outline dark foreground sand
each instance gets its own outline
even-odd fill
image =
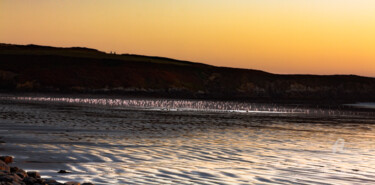
[[[79,182],[72,182],[60,183],[53,179],[46,179],[40,177],[42,176],[38,173],[40,172],[30,171],[26,172],[25,170],[9,165],[9,164],[13,162],[13,157],[9,156],[1,156],[0,159],[0,185],[81,185]],[[94,185],[91,183],[83,183],[82,185]],[[61,174],[65,171],[60,171]]]

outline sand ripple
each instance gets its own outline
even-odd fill
[[[121,109],[117,107],[36,102],[32,103],[3,101],[0,108],[0,135],[6,143],[0,145],[0,151],[5,154],[10,154],[15,156],[17,166],[27,169],[40,170],[43,174],[61,181],[90,181],[96,184],[276,184],[373,184],[375,177],[375,149],[374,118],[370,116],[366,117],[333,115],[318,118],[304,114],[276,114],[258,113],[254,114],[184,111],[170,111],[130,109]],[[73,172],[68,174],[56,174],[61,168]]]

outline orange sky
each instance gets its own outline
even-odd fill
[[[0,0],[0,42],[4,43],[25,44],[35,44],[68,47],[73,46],[82,46],[120,53],[129,53],[160,56],[206,63],[218,66],[224,66],[259,69],[275,73],[345,74],[355,74],[375,77],[375,0],[160,0],[156,1],[144,0],[53,0]]]

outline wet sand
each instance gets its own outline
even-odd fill
[[[53,178],[60,181],[89,181],[95,184],[242,184],[358,184],[374,183],[375,171],[375,158],[374,154],[375,144],[375,118],[370,114],[319,114],[279,113],[256,112],[178,111],[167,109],[137,109],[126,107],[107,106],[86,104],[70,104],[54,102],[1,101],[0,135],[6,143],[0,144],[2,155],[15,155],[15,165],[28,170],[38,170],[46,178]],[[68,174],[57,174],[62,169],[73,172]]]

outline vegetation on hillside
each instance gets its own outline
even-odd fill
[[[330,76],[308,75],[278,75],[256,70],[218,67],[203,64],[158,57],[153,57],[125,54],[119,55],[106,53],[93,49],[74,47],[76,48],[60,48],[31,45],[18,45],[0,44],[0,89],[4,91],[19,92],[31,91],[36,92],[47,92],[112,93],[123,94],[127,93],[149,95],[159,95],[171,97],[201,98],[254,99],[314,100],[319,99],[362,101],[375,101],[375,79],[351,75],[334,75]]]

